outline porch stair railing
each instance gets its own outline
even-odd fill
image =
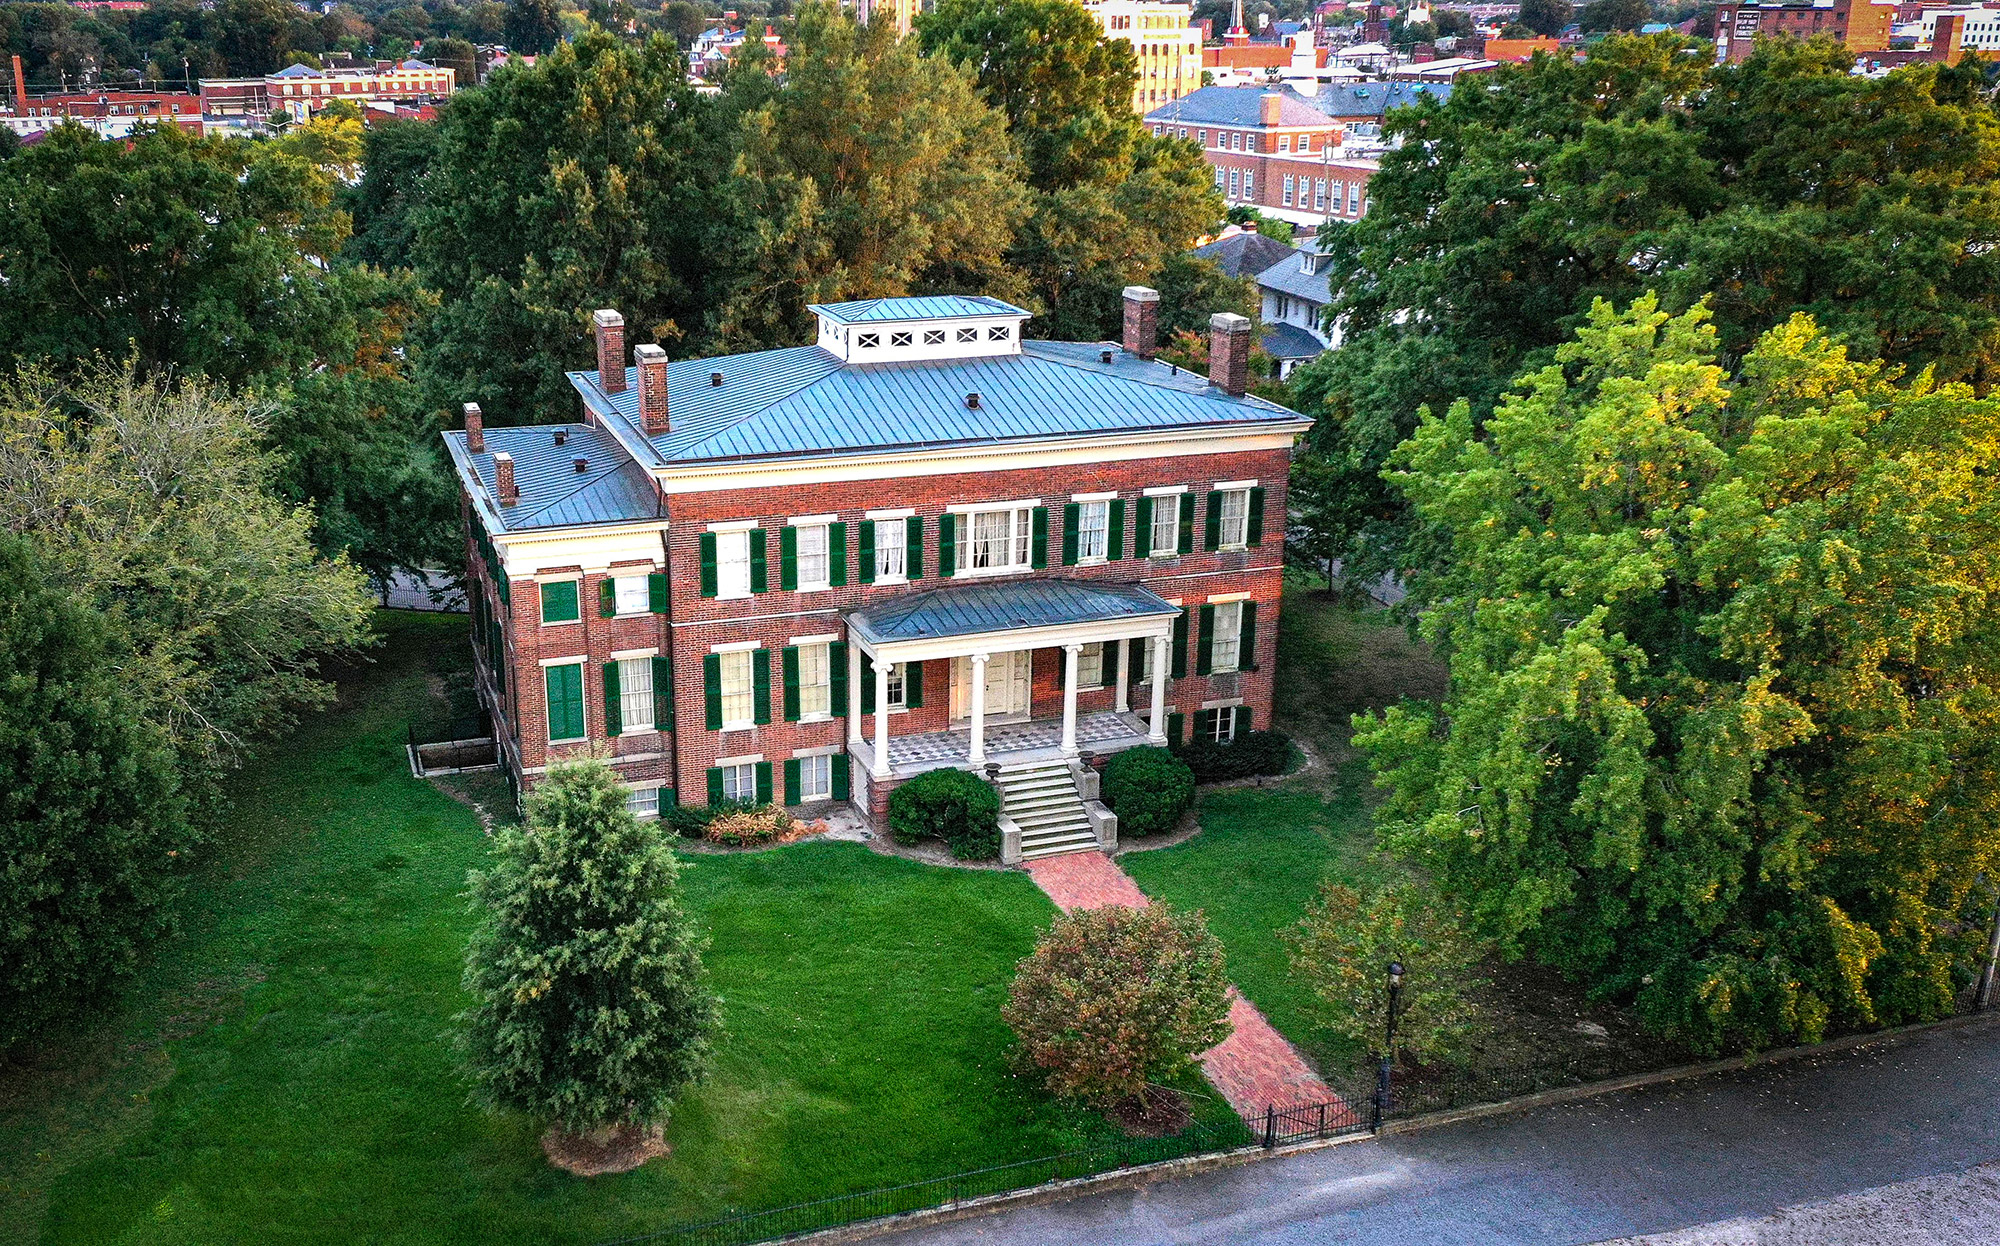
[[[996,779],[1002,794],[1002,813],[1021,828],[1022,859],[1027,860],[1063,853],[1096,850],[1100,844],[1069,764],[1061,759],[1002,766]]]

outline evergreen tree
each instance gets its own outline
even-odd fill
[[[143,716],[129,686],[132,657],[104,617],[53,585],[30,543],[0,528],[0,772],[7,776],[0,786],[0,1050],[89,999],[134,966],[146,944],[170,930],[181,876],[195,845],[176,786],[173,754],[160,731]]]
[[[718,1020],[718,1003],[703,982],[700,936],[679,903],[677,862],[660,823],[634,819],[614,770],[599,759],[555,763],[528,799],[528,824],[496,835],[492,868],[472,874],[471,884],[481,923],[468,948],[464,983],[475,999],[462,1041],[480,1098],[494,1108],[528,1113],[574,1135],[625,1125],[651,1127],[664,1123],[682,1088],[702,1075]]]
[[[508,47],[512,51],[528,55],[541,55],[558,45],[562,33],[559,7],[554,0],[508,0],[505,22],[505,33]]]

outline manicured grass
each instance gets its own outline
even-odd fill
[[[387,614],[378,661],[344,673],[341,707],[315,718],[232,783],[233,806],[205,864],[186,936],[163,948],[124,1012],[0,1083],[0,1240],[48,1242],[587,1242],[738,1208],[760,1208],[1026,1158],[1116,1136],[1096,1114],[1059,1106],[1008,1074],[999,1008],[1009,977],[1054,909],[1021,873],[936,869],[830,842],[731,856],[688,855],[682,882],[713,936],[709,962],[727,1020],[713,1077],[681,1106],[668,1133],[675,1152],[633,1174],[581,1182],[552,1171],[539,1155],[536,1125],[471,1108],[450,1044],[464,941],[472,923],[461,892],[488,845],[471,810],[408,774],[401,747],[406,720],[436,715],[435,678],[460,660],[463,620]],[[1228,1116],[1220,1101],[1201,1100],[1205,1119]]]

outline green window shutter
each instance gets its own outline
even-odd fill
[[[545,668],[546,705],[550,741],[580,738],[585,735],[585,725],[582,690],[582,668],[579,663]]]
[[[784,766],[784,804],[795,805],[801,803],[802,778],[800,761],[796,758],[786,759]]]
[[[864,521],[860,526],[857,536],[857,562],[858,580],[862,585],[875,583],[876,573],[875,535],[877,522],[895,522],[893,521]]]
[[[1066,651],[1060,647],[1055,648],[1056,658],[1055,682],[1058,689],[1066,688],[1068,665]],[[1029,677],[1032,684],[1032,669]]]
[[[831,756],[831,795],[834,800],[843,801],[851,798],[851,781],[848,755],[843,753]]]
[[[1204,536],[1204,549],[1211,551],[1217,550],[1220,546],[1222,495],[1221,491],[1210,491],[1207,495],[1207,505]]]
[[[876,702],[876,680],[871,661],[865,658],[862,664],[861,710],[864,715],[874,713]]]
[[[772,764],[767,761],[755,763],[756,800],[761,804],[770,804],[773,799],[773,779]]]
[[[770,650],[763,648],[752,651],[753,689],[753,710],[754,722],[759,725],[771,723],[771,677]]]
[[[662,786],[659,790],[659,807],[662,811],[678,807],[679,803],[677,789]]]
[[[712,806],[722,803],[723,797],[723,775],[720,767],[711,767],[706,771],[707,793],[708,804]]]
[[[1215,605],[1206,604],[1200,607],[1200,635],[1198,643],[1196,671],[1197,675],[1208,675],[1212,672],[1214,634],[1215,630]]]
[[[619,664],[615,660],[603,664],[603,679],[605,734],[609,737],[616,737],[622,733],[622,710],[620,686]]]
[[[1064,505],[1063,516],[1062,564],[1066,566],[1075,566],[1078,560],[1078,526],[1080,519],[1080,504],[1073,502]]]
[[[1236,718],[1235,725],[1238,735],[1255,730],[1254,723],[1254,714],[1252,708],[1248,704],[1236,707]]]
[[[923,675],[924,665],[920,662],[905,663],[905,682],[906,708],[914,709],[923,707]]]
[[[1261,544],[1263,528],[1265,490],[1261,487],[1254,487],[1249,491],[1247,523],[1247,545],[1254,547]]]
[[[1175,619],[1173,631],[1171,665],[1171,678],[1181,678],[1186,676],[1189,616],[1184,607],[1181,612]]]
[[[570,622],[580,620],[578,582],[571,580],[540,584],[541,618],[542,623]]]
[[[829,649],[830,698],[834,717],[845,717],[848,713],[849,687],[848,678],[848,652],[847,641],[830,642]]]
[[[669,579],[665,573],[650,573],[647,578],[648,585],[649,612],[657,614],[670,613]]]
[[[1107,686],[1114,686],[1119,672],[1122,668],[1120,664],[1124,661],[1127,642],[1123,640],[1112,640],[1104,643],[1101,680]]]
[[[600,618],[614,618],[617,612],[616,605],[616,587],[614,579],[608,576],[600,581]]]
[[[1194,720],[1194,740],[1199,741],[1207,741],[1213,738],[1215,731],[1216,710],[1200,710],[1195,713]]]
[[[764,529],[758,528],[749,531],[749,543],[751,567],[751,589],[754,594],[768,591],[768,579],[766,553],[766,534]]]
[[[799,661],[797,646],[787,646],[782,650],[783,716],[786,722],[797,722],[800,716]]]
[[[670,660],[663,656],[657,656],[652,659],[654,718],[655,728],[662,731],[672,730],[674,726],[674,708],[671,666]]]
[[[834,587],[844,587],[847,583],[847,523],[836,522],[829,525],[827,539],[829,586]]]
[[[1121,560],[1123,556],[1125,515],[1125,499],[1119,498],[1110,501],[1108,508],[1107,559],[1113,561]]]
[[[907,578],[912,581],[921,578],[923,565],[924,521],[921,516],[911,516],[906,521],[906,557]]]
[[[780,530],[780,590],[792,591],[797,589],[797,528],[788,525]]]
[[[1242,603],[1239,649],[1238,669],[1246,671],[1254,671],[1256,602],[1247,600]]]
[[[940,577],[949,578],[955,575],[956,566],[955,545],[956,515],[946,514],[939,518],[939,546],[938,573]]]
[[[1185,720],[1185,715],[1181,713],[1170,713],[1167,718],[1166,736],[1170,745],[1177,746],[1183,743],[1183,732]]]
[[[1140,559],[1151,556],[1152,520],[1155,499],[1149,496],[1142,496],[1136,500],[1134,532],[1134,557]]]
[[[703,656],[705,714],[707,730],[718,731],[722,726],[720,654],[711,653]]]
[[[1193,551],[1193,529],[1195,506],[1195,500],[1192,492],[1185,492],[1180,495],[1179,529],[1176,553],[1184,555]]]
[[[717,535],[713,533],[702,533],[699,540],[701,566],[700,595],[705,598],[715,598],[718,594],[718,566]]]
[[[1031,510],[1031,543],[1030,547],[1031,569],[1045,569],[1047,564],[1048,528],[1049,515],[1047,506],[1036,506]]]

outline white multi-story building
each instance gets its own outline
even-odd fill
[[[1200,88],[1203,67],[1201,32],[1192,23],[1192,3],[1169,0],[1092,0],[1083,5],[1098,20],[1107,38],[1126,41],[1133,49],[1139,73],[1132,101],[1134,111],[1143,116],[1161,104],[1177,100]]]
[[[1983,5],[1965,5],[1925,9],[1913,22],[1896,24],[1891,30],[1894,37],[1914,36],[1917,49],[1935,48],[1939,18],[1962,17],[1960,47],[1967,50],[1990,51],[2000,50],[2000,8]]]

